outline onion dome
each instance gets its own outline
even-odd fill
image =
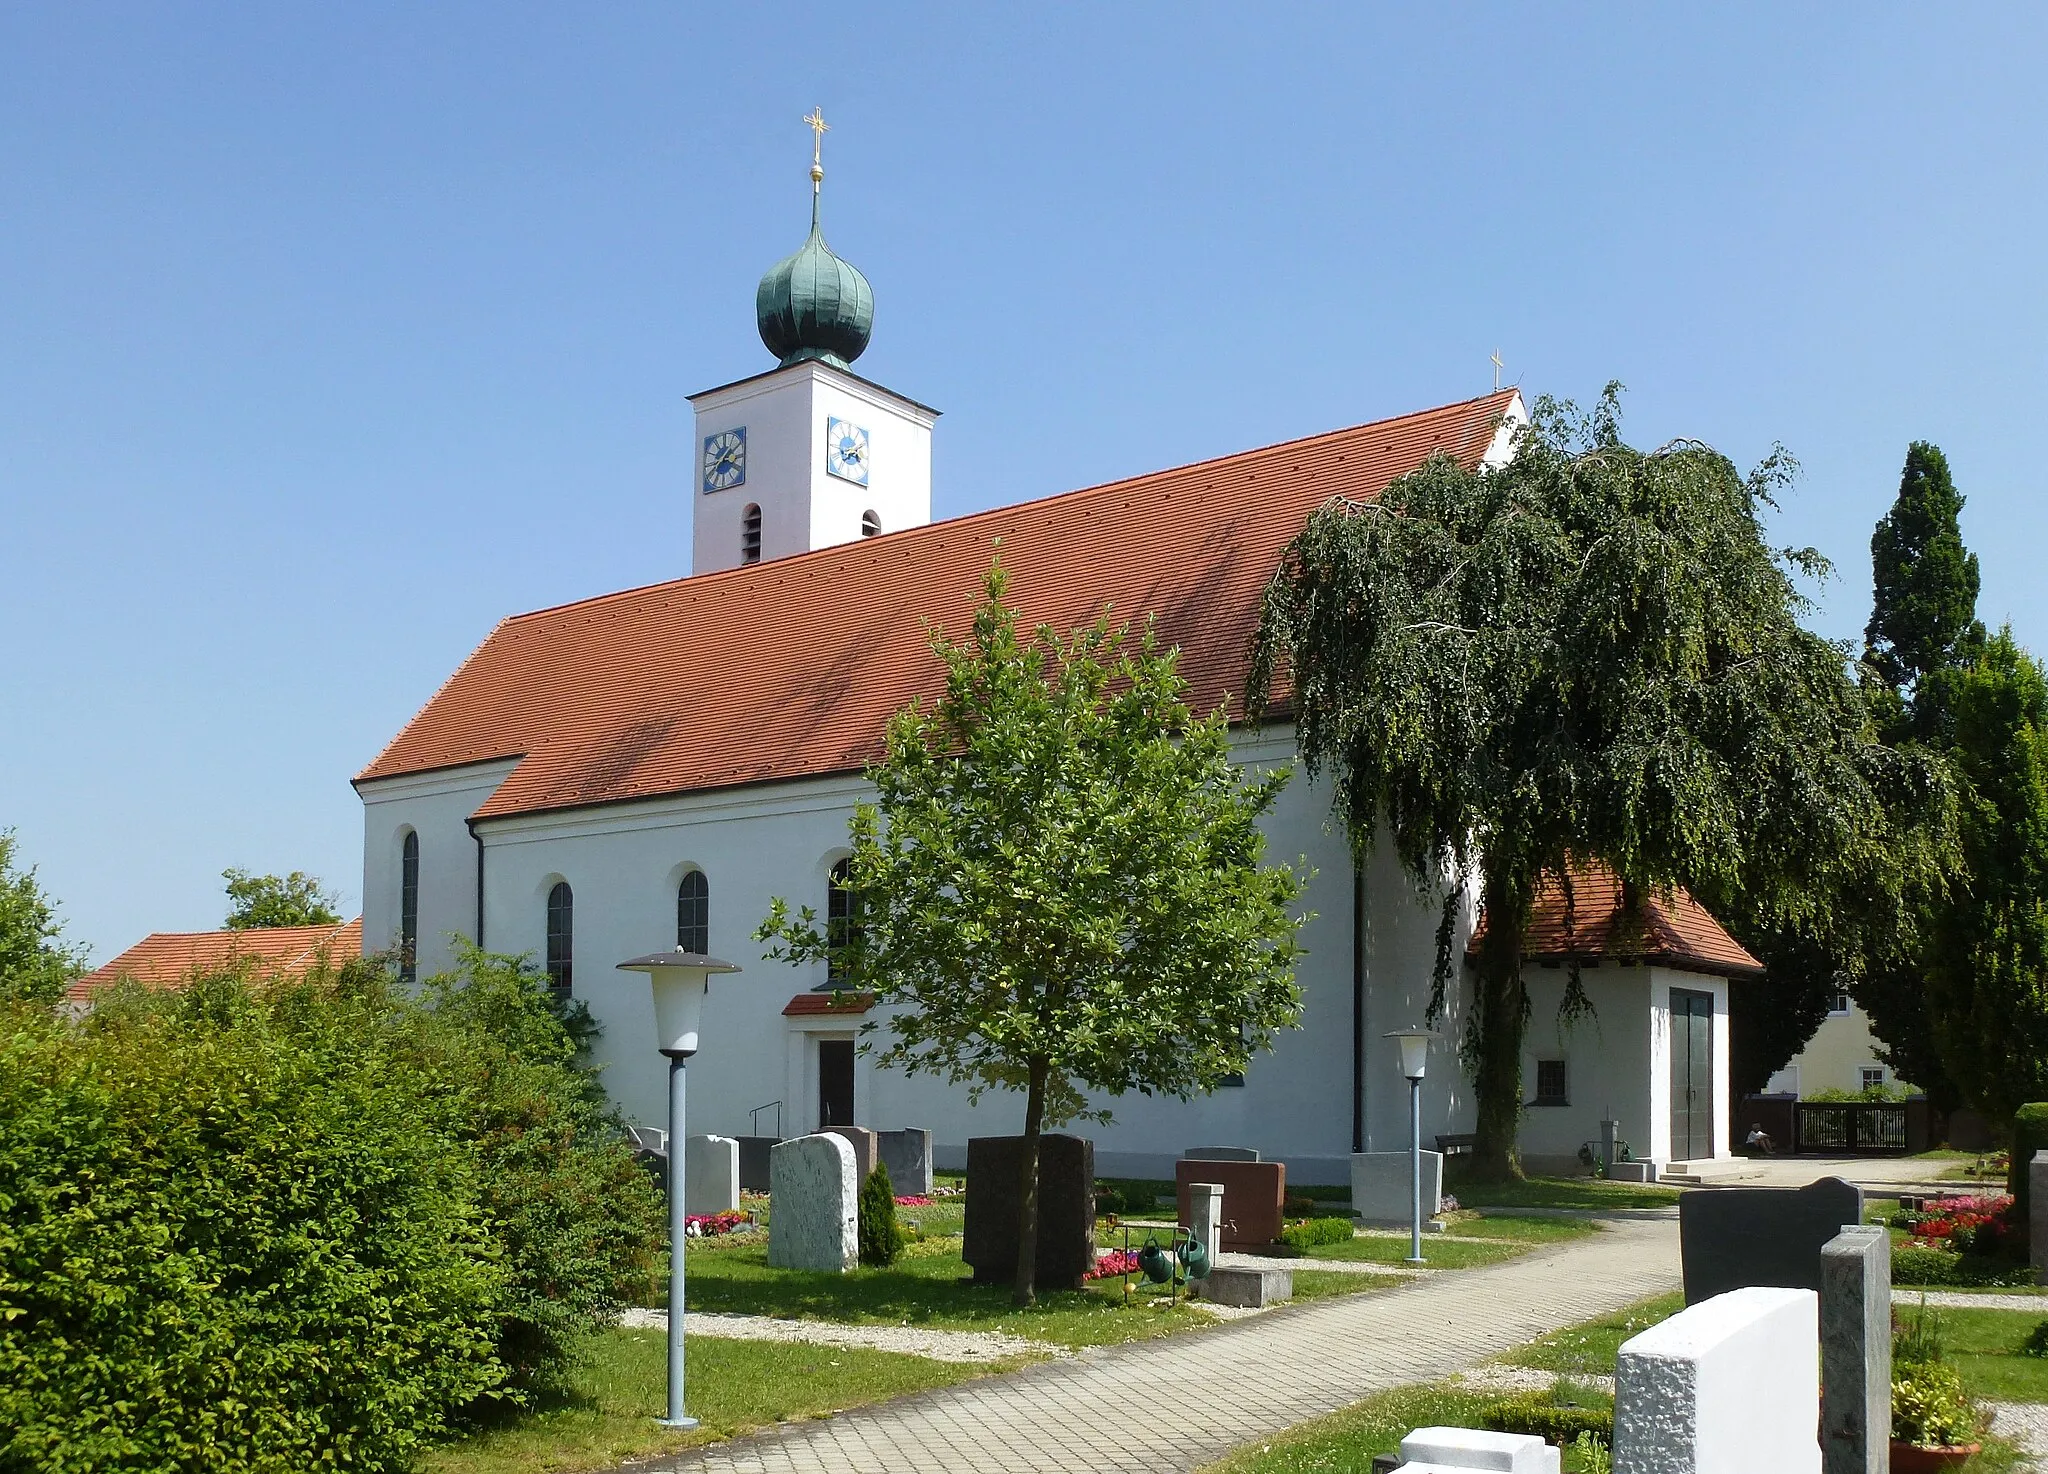
[[[806,361],[817,361],[846,369],[867,347],[872,327],[873,303],[871,287],[862,272],[827,248],[819,221],[818,200],[814,189],[813,218],[809,237],[798,251],[767,271],[757,289],[757,323],[762,341],[783,367]],[[814,184],[823,172],[814,166]]]

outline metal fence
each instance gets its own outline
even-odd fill
[[[1905,1153],[1909,1148],[1907,1106],[1902,1103],[1860,1102],[1800,1102],[1795,1107],[1795,1152],[1883,1153]]]

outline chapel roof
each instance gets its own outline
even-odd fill
[[[860,770],[880,753],[888,716],[942,685],[927,625],[962,636],[998,550],[1021,620],[1067,630],[1090,623],[1107,607],[1117,621],[1155,616],[1161,644],[1179,647],[1192,709],[1207,712],[1226,702],[1239,714],[1260,602],[1285,546],[1316,507],[1333,497],[1369,498],[1440,451],[1472,466],[1484,456],[1517,391],[1507,388],[1473,400],[762,563],[674,580],[504,620],[357,779],[358,783],[493,760],[520,759],[474,817],[485,819]]]
[[[1619,961],[1666,966],[1715,976],[1746,977],[1763,973],[1763,965],[1725,930],[1712,914],[1683,888],[1643,888],[1640,913],[1632,917],[1625,907],[1622,880],[1610,866],[1600,862],[1579,862],[1572,865],[1570,895],[1558,878],[1549,878],[1538,888],[1523,953],[1525,960],[1548,963]],[[1486,930],[1483,918],[1468,944],[1468,954],[1477,955]]]
[[[302,977],[320,963],[334,964],[362,954],[362,921],[360,917],[347,923],[305,926],[234,929],[199,932],[150,934],[98,969],[71,982],[65,995],[70,1002],[82,1002],[124,977],[152,987],[177,986],[195,973],[248,959],[263,973],[288,977]]]

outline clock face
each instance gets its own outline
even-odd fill
[[[706,494],[741,486],[746,480],[746,431],[744,426],[716,433],[704,439],[702,461],[702,489]]]
[[[869,483],[869,436],[865,429],[835,417],[828,417],[827,438],[827,469],[829,474],[862,486]]]

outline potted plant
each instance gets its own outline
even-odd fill
[[[1894,1474],[1934,1474],[1959,1467],[1980,1450],[1978,1413],[1966,1395],[1956,1371],[1937,1361],[1908,1360],[1896,1363],[1892,1383],[1891,1468]]]

